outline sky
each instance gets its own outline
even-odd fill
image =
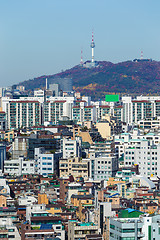
[[[91,60],[91,50],[90,46],[91,40],[92,30],[94,31],[95,49],[95,60],[102,61],[110,61],[114,63],[140,58],[141,51],[143,51],[144,58],[151,58],[160,62],[160,13],[159,15],[160,4],[159,0],[69,0],[29,0],[25,1],[19,0],[0,0],[0,87],[6,87],[38,76],[54,74],[70,68],[80,63],[81,49],[83,50],[83,61]]]

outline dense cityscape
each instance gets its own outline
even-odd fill
[[[92,101],[91,96],[83,96],[78,92],[72,91],[72,79],[66,78],[55,78],[50,85],[47,80],[45,89],[34,90],[32,93],[25,90],[24,86],[20,85],[16,87],[1,88],[0,136],[1,140],[0,149],[0,213],[0,237],[4,239],[12,238],[25,240],[32,239],[78,240],[105,240],[119,239],[123,240],[144,239],[159,239],[160,233],[160,189],[160,96],[122,96],[110,94],[100,101]],[[91,61],[91,66],[95,63]]]
[[[152,4],[142,0],[133,3],[125,0],[117,1],[103,1],[91,0],[71,1],[38,0],[23,2],[19,0],[9,1],[1,2],[0,27],[0,143],[0,239],[31,240],[37,239],[48,240],[160,240],[160,84],[159,37],[159,2]]]

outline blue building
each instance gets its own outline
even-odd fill
[[[4,171],[3,170],[4,166],[4,160],[6,160],[6,146],[4,144],[0,144],[0,170]]]

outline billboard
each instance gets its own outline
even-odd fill
[[[119,95],[115,95],[109,94],[110,95],[105,95],[105,101],[108,102],[118,102],[119,100]]]

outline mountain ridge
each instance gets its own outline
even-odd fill
[[[95,99],[103,98],[105,94],[109,93],[113,93],[144,94],[157,94],[160,90],[160,61],[138,61],[140,62],[127,61],[118,63],[114,63],[105,61],[98,61],[98,67],[92,68],[85,68],[80,65],[77,65],[72,68],[56,74],[52,75],[46,75],[30,80],[24,81],[16,85],[24,85],[27,90],[31,90],[45,87],[45,81],[46,77],[49,79],[55,77],[59,77],[61,78],[68,77],[73,79],[73,86],[74,90],[81,92],[82,95],[87,95],[91,96]]]

